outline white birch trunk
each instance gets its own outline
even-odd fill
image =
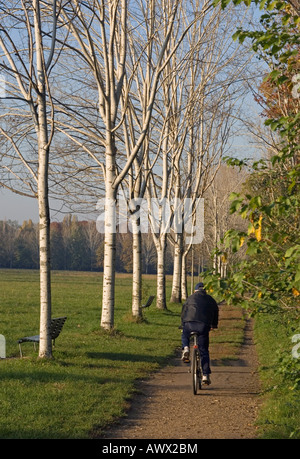
[[[102,310],[101,321],[101,327],[107,330],[111,330],[114,326],[114,314],[115,292],[115,269],[116,247],[116,194],[113,185],[115,175],[114,172],[114,156],[111,149],[110,152],[106,154],[107,160],[106,192],[105,213],[105,228],[104,251],[104,261],[103,284]]]
[[[111,330],[114,326],[114,300],[115,278],[115,263],[116,241],[116,234],[106,231],[105,234],[105,243],[104,262],[103,285],[102,311],[101,322],[101,327],[107,330]]]
[[[186,260],[187,252],[185,252],[182,257],[182,268],[181,281],[181,285],[182,301],[186,301],[186,300],[188,296],[187,282],[186,269]]]
[[[46,156],[48,155],[43,148],[40,148],[38,192],[39,216],[39,245],[40,267],[40,334],[39,357],[52,357],[52,345],[50,333],[51,313],[51,292],[50,259],[50,222],[48,196],[47,181],[46,177],[48,168]]]
[[[181,295],[182,287],[181,283],[182,269],[182,251],[183,253],[182,244],[182,234],[178,234],[175,242],[174,255],[173,281],[172,282],[172,291],[171,295],[170,302],[176,303],[180,303],[182,298],[182,293]]]
[[[165,265],[166,243],[166,235],[161,235],[160,242],[156,245],[157,251],[157,296],[156,305],[158,309],[167,309],[166,302],[166,288],[165,269]]]
[[[133,317],[137,319],[141,319],[142,317],[141,307],[142,295],[142,254],[141,233],[138,229],[138,223],[134,218],[133,221],[133,274],[132,297],[132,313]]]
[[[40,13],[38,0],[34,0],[33,4],[34,10],[34,22],[36,45],[36,66],[38,81],[38,124],[36,128],[38,139],[38,160],[39,164],[38,173],[38,195],[39,217],[39,243],[40,265],[40,334],[39,357],[52,357],[52,345],[50,333],[51,313],[51,290],[50,267],[50,219],[48,195],[48,177],[49,147],[47,125],[46,98],[45,83],[45,68],[43,60],[43,53],[41,31]]]

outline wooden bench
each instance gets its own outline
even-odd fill
[[[59,335],[67,318],[68,317],[58,317],[60,318],[55,318],[51,319],[50,330],[50,335],[53,343],[53,347],[55,344],[55,340]],[[39,343],[40,339],[40,335],[36,335],[34,336],[24,337],[19,339],[18,342],[20,351],[20,355],[22,358],[22,353],[21,344],[25,342],[33,342],[34,344],[34,348],[36,347],[36,343]]]
[[[155,297],[156,296],[149,296],[149,297],[145,305],[142,305],[142,308],[146,308],[150,306],[152,303]]]

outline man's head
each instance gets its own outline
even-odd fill
[[[204,290],[204,284],[201,282],[200,282],[196,284],[195,288],[195,292],[200,290]]]

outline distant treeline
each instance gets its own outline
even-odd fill
[[[78,221],[77,217],[69,215],[60,222],[51,222],[51,269],[58,270],[99,271],[103,271],[104,247],[104,235],[98,232],[94,221]],[[16,222],[10,221],[0,221],[0,268],[39,269],[39,254],[38,225],[29,220],[20,225]],[[117,233],[116,268],[117,272],[132,272],[132,233]],[[143,241],[142,250],[143,272],[148,274],[155,273],[157,260],[155,247],[150,233],[142,235]],[[173,267],[173,259],[171,247],[168,247],[166,273],[172,273]]]

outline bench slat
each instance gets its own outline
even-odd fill
[[[147,301],[145,305],[142,305],[143,308],[145,308],[149,307],[152,303],[155,297],[156,296],[150,296]]]

